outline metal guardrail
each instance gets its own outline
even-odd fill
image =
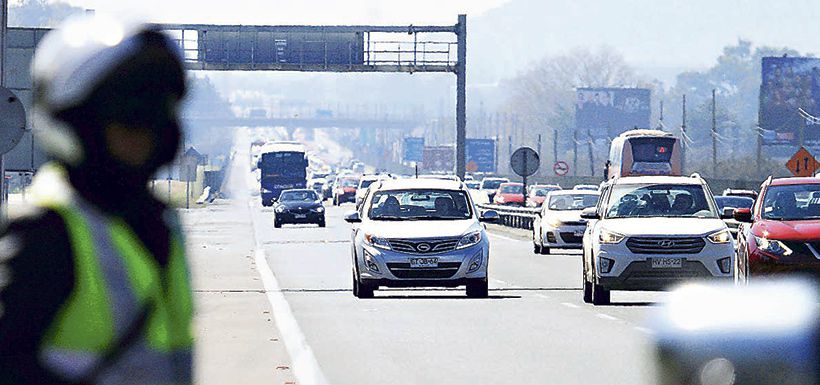
[[[500,216],[499,224],[510,227],[523,229],[532,230],[534,221],[540,209],[538,208],[518,207],[512,206],[492,205],[486,204],[488,205],[478,205],[478,208],[483,211],[488,210],[496,211]]]

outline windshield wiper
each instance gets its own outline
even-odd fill
[[[375,217],[371,217],[371,220],[393,221],[399,221],[408,220],[411,218],[406,218],[395,216],[377,216]]]

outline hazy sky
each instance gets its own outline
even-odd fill
[[[287,1],[265,0],[235,0],[231,1],[199,0],[67,0],[71,4],[101,11],[116,13],[125,12],[134,13],[158,22],[186,22],[232,24],[411,24],[455,24],[457,13],[467,13],[475,17],[489,9],[508,2],[508,0],[420,0],[408,1],[386,0],[291,0]]]

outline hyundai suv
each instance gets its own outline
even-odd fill
[[[735,217],[741,224],[738,236],[738,255],[736,269],[736,277],[739,282],[746,282],[750,277],[777,274],[795,274],[804,273],[815,277],[820,276],[820,178],[790,178],[770,179],[763,183],[760,195],[752,210],[742,208],[735,211]]]
[[[428,179],[377,180],[370,188],[358,210],[345,215],[346,222],[355,224],[352,235],[353,294],[360,298],[370,298],[379,287],[450,287],[465,286],[468,297],[486,297],[488,293],[489,240],[481,223],[497,220],[498,214],[490,210],[480,214],[476,209],[467,188],[462,182]]]
[[[617,178],[605,185],[598,206],[584,211],[581,217],[590,220],[583,239],[583,261],[584,301],[596,304],[609,304],[611,290],[663,290],[682,281],[697,279],[731,279],[735,253],[732,236],[717,209],[712,195],[705,181],[696,175],[691,177],[651,176]]]

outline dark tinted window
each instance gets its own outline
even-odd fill
[[[670,162],[672,151],[675,139],[671,138],[635,138],[630,140],[632,148],[634,162]]]

